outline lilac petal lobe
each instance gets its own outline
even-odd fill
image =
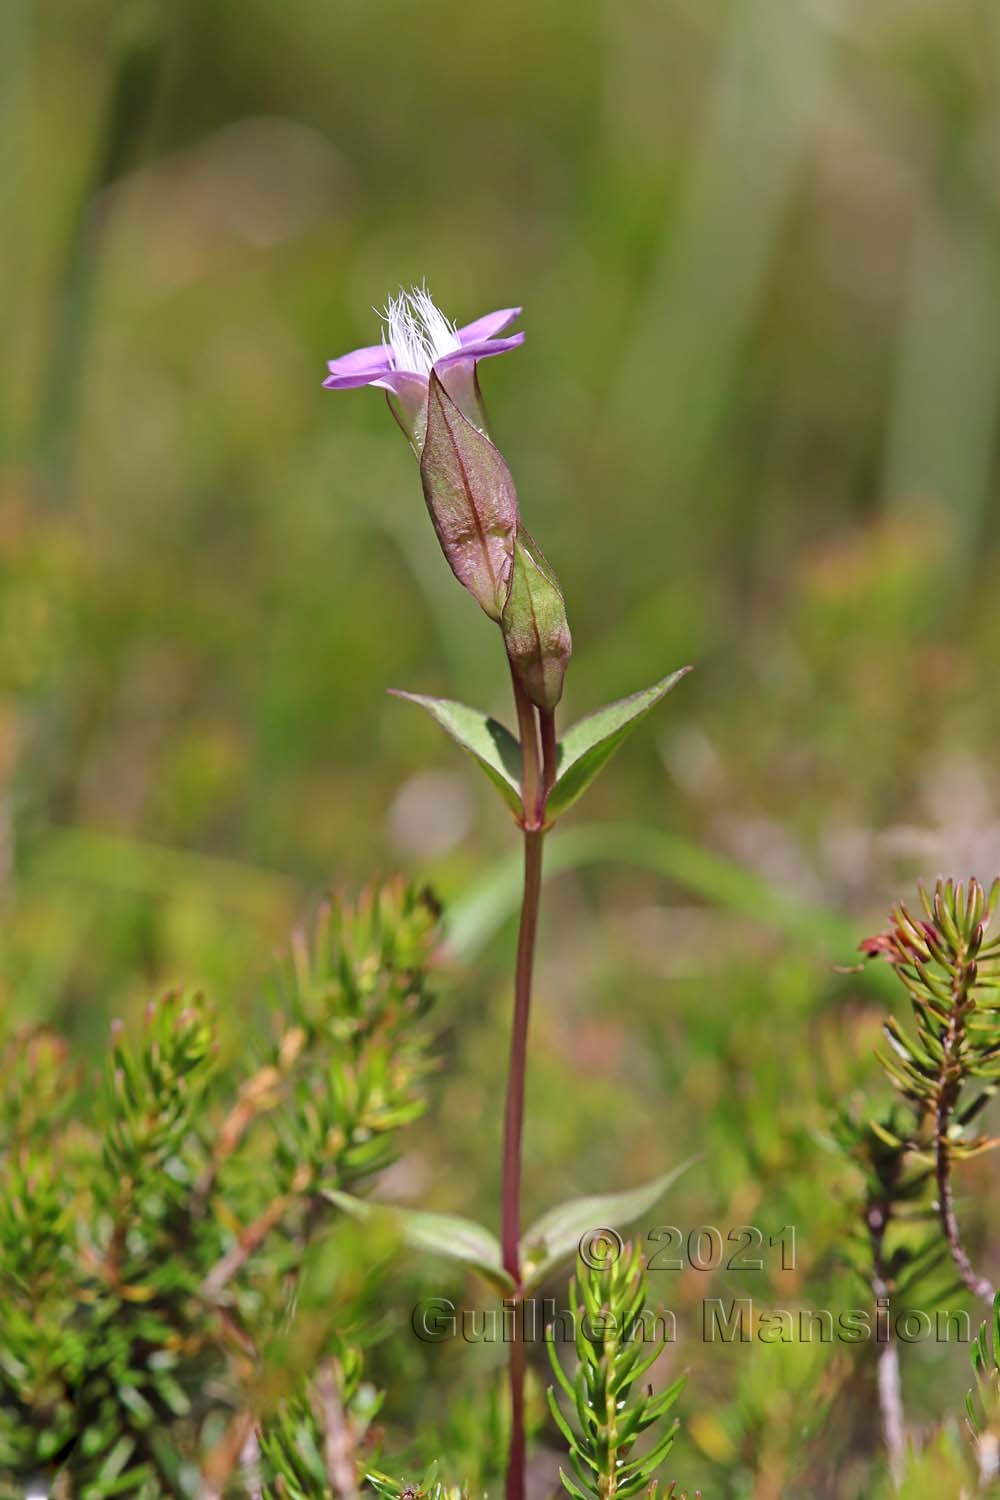
[[[370,369],[353,373],[331,374],[322,382],[323,388],[332,390],[358,388],[382,382],[380,378],[383,373],[380,369]]]
[[[434,367],[436,372],[464,361],[475,360],[500,354],[521,346],[526,336],[521,332],[502,339],[487,339],[465,345],[459,350],[444,356],[437,360]]]
[[[484,339],[491,338],[500,333],[520,316],[522,309],[518,307],[498,310],[485,315],[457,330],[457,337],[463,345],[477,343]]]
[[[332,375],[344,375],[360,373],[366,371],[376,372],[391,367],[392,349],[384,343],[357,349],[335,359],[328,361],[328,369]]]

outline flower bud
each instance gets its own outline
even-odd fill
[[[420,465],[424,495],[442,550],[458,581],[474,596],[489,618],[499,622],[510,591],[512,560],[519,518],[516,491],[508,467],[495,445],[464,416],[433,371],[429,379],[426,431]]]
[[[501,627],[511,665],[526,693],[537,706],[547,709],[554,708],[562,696],[564,675],[571,655],[572,645],[562,593],[554,573],[538,546],[522,525],[517,528],[509,594],[501,616]]]

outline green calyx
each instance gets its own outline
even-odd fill
[[[572,652],[572,642],[562,593],[555,575],[540,549],[525,528],[519,523],[516,534],[509,592],[500,619],[506,650],[515,674],[532,702],[544,709],[554,709],[562,695],[565,672]]]

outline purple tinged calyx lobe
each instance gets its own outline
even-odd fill
[[[472,594],[488,616],[499,623],[509,594],[514,546],[519,520],[516,490],[505,460],[488,437],[463,414],[434,370],[429,379],[426,429],[419,466],[425,499],[442,550],[457,579]]]

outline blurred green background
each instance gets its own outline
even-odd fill
[[[553,839],[528,1099],[527,1200],[532,1213],[574,1193],[636,1182],[702,1151],[664,1209],[663,1223],[797,1225],[798,1270],[761,1279],[765,1303],[857,1305],[835,1260],[858,1184],[821,1142],[836,1102],[881,1088],[871,1054],[886,993],[881,979],[832,972],[919,874],[995,875],[1000,828],[996,663],[1000,655],[996,480],[1000,371],[1000,14],[992,0],[509,0],[503,8],[396,0],[4,0],[0,13],[3,346],[0,351],[0,993],[5,1023],[44,1015],[99,1053],[109,1021],[175,980],[204,982],[237,1027],[267,986],[273,950],[329,882],[350,888],[393,867],[433,882],[453,909],[454,938],[441,1013],[443,1067],[431,1113],[385,1192],[489,1218],[494,1212],[511,952],[509,818],[431,723],[385,693],[391,686],[470,699],[509,720],[507,675],[494,631],[452,580],[428,525],[411,457],[376,392],[323,393],[324,360],[378,337],[373,306],[422,277],[457,322],[523,302],[524,349],[482,370],[496,437],[517,477],[524,515],[562,577],[576,644],[563,715],[571,718],[694,661],[687,678]],[[692,1370],[673,1475],[711,1496],[871,1496],[880,1484],[871,1349],[703,1347],[694,1310],[703,1295],[739,1295],[740,1280],[690,1271],[660,1289],[687,1334],[675,1356]],[[451,1470],[489,1479],[485,1412],[500,1351],[415,1346],[406,1296],[452,1284],[441,1268],[393,1270],[378,1300],[392,1329],[376,1358],[397,1451],[447,1453]],[[961,1411],[966,1352],[920,1346],[904,1364],[904,1392],[916,1427]],[[990,1270],[987,1204],[998,1174],[988,1158],[966,1168],[974,1246]]]

